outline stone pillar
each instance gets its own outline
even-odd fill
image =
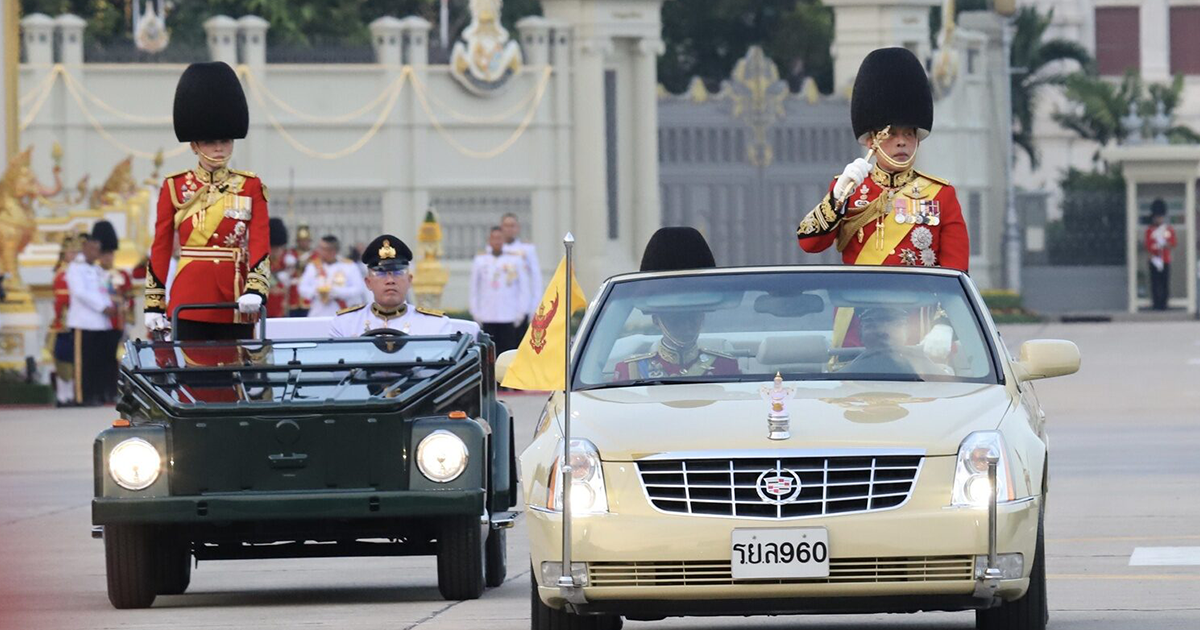
[[[1143,81],[1152,82],[1167,82],[1171,80],[1170,61],[1170,36],[1168,0],[1140,0],[1139,32],[1140,52],[1140,70]]]
[[[237,49],[237,36],[238,22],[231,18],[223,15],[217,15],[206,20],[204,24],[210,56],[212,61],[222,61],[235,68],[238,62]]]
[[[372,40],[372,44],[376,54],[377,63],[387,66],[397,66],[402,65],[402,57],[401,40],[403,27],[400,19],[388,15],[377,19],[370,23],[369,28]]]
[[[551,22],[551,43],[548,52],[553,68],[552,82],[554,131],[552,150],[556,158],[553,162],[554,204],[553,212],[543,217],[535,217],[534,235],[539,251],[558,252],[559,255],[541,255],[540,260],[544,267],[551,264],[550,274],[556,267],[563,251],[561,240],[570,227],[573,206],[575,157],[572,151],[572,138],[571,111],[575,97],[571,91],[574,39],[572,28],[564,23]]]
[[[60,62],[68,66],[78,66],[83,64],[83,38],[87,22],[80,17],[72,14],[64,14],[57,17],[55,21],[61,35]]]
[[[432,26],[430,22],[417,16],[411,16],[400,20],[400,28],[402,36],[401,41],[404,53],[404,63],[411,66],[424,66],[428,64],[428,37]]]
[[[636,48],[634,62],[635,118],[633,122],[636,152],[634,156],[634,176],[635,222],[632,243],[634,259],[642,252],[653,233],[661,226],[661,211],[658,172],[657,58],[665,52],[663,42],[657,38],[647,38],[639,41]]]
[[[573,172],[574,187],[572,204],[574,213],[568,228],[575,236],[577,245],[578,277],[588,291],[596,291],[603,279],[613,270],[605,262],[608,251],[608,209],[606,148],[605,85],[605,57],[613,53],[614,47],[610,38],[592,32],[578,38],[572,54],[575,61],[572,78],[572,91],[574,98],[572,113],[572,154],[575,160]]]
[[[36,66],[53,64],[54,60],[53,50],[54,20],[45,14],[34,13],[22,18],[21,23],[25,45],[27,63]]]
[[[246,15],[237,20],[241,50],[241,58],[243,63],[250,67],[253,72],[260,73],[266,68],[266,38],[270,23],[261,17],[253,15]]]
[[[526,65],[531,66],[542,66],[549,63],[549,55],[551,32],[551,22],[540,16],[530,16],[520,19],[516,24]]]
[[[4,120],[0,124],[0,148],[6,163],[18,153],[19,79],[19,64],[20,32],[18,23],[19,9],[16,4],[2,4],[0,10],[0,65],[0,109],[3,113]]]
[[[834,37],[831,52],[834,63],[833,83],[835,94],[845,94],[850,90],[862,61],[869,52],[880,47],[900,46],[910,48],[923,62],[932,53],[929,38],[929,9],[942,4],[941,0],[824,0],[824,4],[834,10]]]

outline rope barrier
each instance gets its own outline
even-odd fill
[[[19,125],[19,131],[24,131],[37,117],[52,92],[56,77],[62,70],[60,66],[55,66],[51,71],[44,83],[45,87],[30,110],[22,120]]]
[[[426,99],[424,87],[414,73],[411,77],[415,93],[418,101],[433,127],[451,147],[466,157],[477,159],[491,159],[505,152],[514,145],[527,129],[531,123],[544,97],[548,81],[542,81],[538,86],[534,101],[515,131],[503,142],[493,149],[481,151],[469,148],[454,139],[437,118]],[[545,74],[549,76],[550,69],[547,67]]]
[[[474,124],[493,124],[502,122],[520,113],[537,97],[539,86],[535,84],[535,88],[507,111],[491,116],[473,116],[455,111],[447,104],[430,91],[426,93],[433,106],[459,121]],[[552,68],[546,67],[539,81],[548,82],[552,74]]]
[[[81,111],[96,132],[109,143],[127,153],[139,158],[154,160],[156,152],[143,151],[122,143],[110,134],[83,103],[82,97],[71,82],[67,81],[63,83],[79,107]],[[189,147],[185,144],[162,154],[164,158],[168,159],[183,154]]]
[[[47,89],[47,85],[52,84],[55,79],[55,73],[53,70],[44,77],[39,85],[20,97],[18,103],[20,107],[24,107],[35,98]]]
[[[115,116],[131,122],[156,125],[171,124],[173,119],[171,115],[155,117],[139,116],[127,113],[104,102],[92,93],[77,79],[68,71],[64,69],[62,73],[65,82],[72,83],[79,92],[98,107]]]

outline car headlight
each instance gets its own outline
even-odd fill
[[[123,488],[134,491],[142,490],[153,484],[161,473],[162,459],[156,448],[142,438],[129,438],[119,443],[109,454],[109,472],[114,481]]]
[[[467,446],[457,435],[445,430],[434,430],[418,444],[416,456],[418,467],[422,474],[430,480],[439,483],[447,483],[457,478],[466,468],[469,456]]]
[[[991,485],[988,478],[988,456],[993,453],[998,457],[997,472],[998,502],[1011,501],[1014,497],[1006,450],[1000,433],[996,431],[981,431],[970,434],[961,444],[958,453],[953,486],[952,506],[983,507],[988,505],[991,489]]]
[[[607,513],[608,506],[601,461],[597,448],[587,439],[571,439],[571,459],[572,479],[570,496],[572,515]],[[561,461],[561,455],[554,460],[548,482],[548,494],[546,506],[549,510],[562,511],[563,499]]]

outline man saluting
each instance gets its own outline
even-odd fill
[[[412,279],[408,268],[413,255],[411,249],[397,237],[390,235],[377,236],[365,249],[360,259],[369,269],[366,285],[373,295],[373,301],[369,306],[362,304],[340,310],[333,319],[330,336],[335,337],[359,336],[368,331],[380,329],[392,329],[410,335],[428,335],[451,334],[454,330],[449,319],[440,312],[416,307],[406,301]]]
[[[932,94],[925,69],[913,53],[903,48],[885,48],[870,52],[859,69],[852,94],[851,115],[854,134],[878,159],[874,165],[862,157],[849,164],[831,186],[830,191],[800,223],[797,232],[800,247],[813,254],[835,245],[847,264],[938,266],[968,271],[970,251],[968,233],[954,189],[948,182],[915,170],[913,165],[919,144],[931,131],[933,119]]]

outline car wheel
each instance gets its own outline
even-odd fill
[[[531,570],[531,630],[621,630],[623,626],[623,620],[620,616],[612,615],[577,615],[564,610],[559,610],[548,606],[541,601],[538,592],[536,575]]]
[[[104,538],[108,597],[112,605],[118,609],[145,608],[151,606],[157,594],[154,540],[152,528],[142,525],[105,525]]]
[[[1043,519],[1039,520],[1034,562],[1030,576],[1030,585],[1025,595],[1017,600],[1003,603],[994,609],[976,611],[976,626],[978,630],[1045,630],[1049,618],[1046,584]]]
[[[490,529],[486,543],[485,571],[486,579],[486,586],[492,588],[500,587],[505,581],[507,573],[506,544],[506,529]]]
[[[177,533],[167,529],[162,533],[158,550],[157,565],[160,573],[157,590],[159,595],[176,595],[184,593],[190,584],[192,561],[190,542]]]
[[[443,597],[448,600],[460,600],[477,599],[484,591],[484,543],[482,530],[489,526],[480,524],[478,517],[453,517],[447,519],[439,531],[437,547],[438,587]]]

